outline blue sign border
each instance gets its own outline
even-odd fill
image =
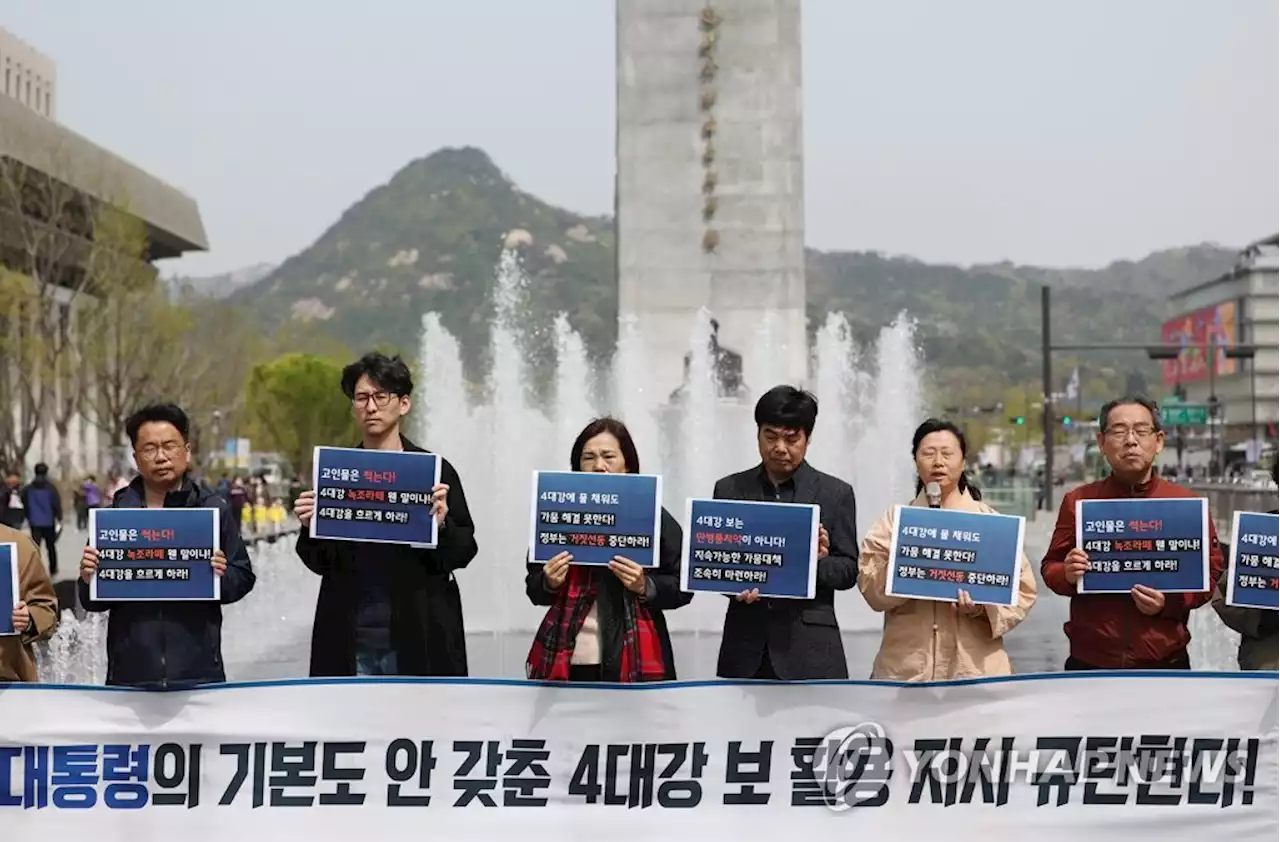
[[[89,583],[91,601],[128,603],[141,602],[221,602],[222,576],[213,575],[213,592],[211,596],[189,597],[143,597],[135,598],[101,597],[98,592],[98,577],[96,569]],[[89,527],[88,546],[97,549],[97,517],[102,512],[128,512],[133,510],[126,508],[96,508],[89,510]],[[221,543],[220,521],[221,513],[217,507],[199,509],[212,512],[213,551],[222,550]],[[147,508],[139,511],[145,511],[149,514],[169,512],[188,512],[194,510],[187,508]],[[202,561],[191,562],[192,565],[207,563]]]
[[[647,565],[638,565],[647,570],[657,570],[660,566],[663,488],[662,476],[654,474],[627,474],[612,474],[611,475],[643,478],[653,480],[655,484],[655,500],[653,516],[653,532],[654,540],[651,552],[652,563]],[[539,478],[543,476],[567,476],[580,477],[584,472],[548,470],[534,470],[532,476],[532,486],[530,516],[530,529],[528,549],[530,562],[537,563],[537,554],[539,525],[538,520],[538,508]],[[583,562],[576,559],[570,565],[588,567],[607,567],[608,562]],[[618,555],[625,555],[625,549],[619,548]]]
[[[313,451],[312,490],[318,492],[319,486],[320,458],[322,451],[341,451],[365,454],[374,453],[393,453],[404,456],[435,458],[435,465],[433,487],[441,483],[441,470],[443,459],[438,453],[411,451],[375,451],[362,448],[350,448],[331,446],[316,446]],[[399,545],[422,549],[434,549],[438,547],[440,524],[434,515],[430,518],[432,540],[427,544],[383,539],[356,538],[317,534],[318,519],[314,510],[309,529],[309,536],[313,539],[343,541],[362,543],[378,543]],[[315,503],[317,511],[320,506],[318,494]],[[431,489],[426,489],[427,493],[431,494]]]
[[[710,498],[704,497],[688,497],[685,502],[685,527],[682,544],[681,571],[681,588],[683,592],[695,594],[703,593],[733,595],[756,588],[741,587],[742,583],[731,583],[734,587],[724,589],[692,588],[692,565],[690,559],[695,530],[693,524],[692,510],[695,502],[757,506],[804,508],[811,511],[811,526],[809,544],[809,559],[806,595],[790,594],[761,594],[761,599],[784,599],[811,600],[816,598],[816,581],[818,560],[816,556],[821,516],[821,508],[818,504]]]
[[[0,637],[15,636],[21,633],[14,630],[5,631],[2,629],[11,629],[10,622],[10,616],[21,600],[19,576],[18,574],[19,556],[17,544],[12,542],[0,543],[0,550],[8,549],[9,569],[8,577],[11,581],[13,601],[11,606],[0,605],[0,610],[5,614],[2,625],[0,625]]]
[[[1210,581],[1210,538],[1208,502],[1207,498],[1198,497],[1144,498],[1105,498],[1089,500],[1077,499],[1075,509],[1075,546],[1081,548],[1084,543],[1083,536],[1083,505],[1088,502],[1100,502],[1108,504],[1142,504],[1154,500],[1164,502],[1171,500],[1199,501],[1202,521],[1201,528],[1202,557],[1201,562],[1201,581],[1203,586],[1196,589],[1178,590],[1162,590],[1163,593],[1204,593],[1213,589],[1214,583]],[[1107,588],[1097,589],[1084,587],[1088,576],[1081,576],[1077,584],[1077,594],[1129,594],[1132,588]]]
[[[1240,522],[1242,513],[1276,519],[1280,524],[1280,515],[1258,512],[1245,512],[1237,509],[1233,514],[1233,519],[1227,573],[1228,588],[1225,597],[1226,606],[1242,608],[1250,608],[1265,611],[1274,611],[1278,609],[1267,606],[1262,606],[1252,603],[1239,603],[1235,602],[1236,578],[1236,561],[1238,553],[1238,542]]]
[[[1012,519],[1018,521],[1016,549],[1011,577],[1009,602],[994,602],[975,600],[975,604],[1005,607],[1013,607],[1018,605],[1020,592],[1022,568],[1021,563],[1025,550],[1025,537],[1026,519],[1020,516],[991,512],[970,511],[961,509],[936,509],[940,511],[983,517]],[[922,509],[926,507],[898,505],[894,507],[885,592],[887,596],[958,604],[958,598],[948,598],[906,593],[894,593],[894,584],[897,580],[897,554],[901,512],[906,509]],[[956,590],[965,589],[962,585],[956,584]]]

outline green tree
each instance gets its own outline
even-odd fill
[[[265,442],[269,448],[282,454],[304,477],[310,475],[314,448],[319,445],[350,446],[358,436],[350,404],[339,389],[342,365],[331,360],[306,354],[292,353],[253,367],[249,375],[246,398],[246,407],[253,426],[252,438]]]

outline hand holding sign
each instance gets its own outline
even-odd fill
[[[646,581],[644,569],[634,562],[621,556],[615,556],[608,566],[610,570],[627,589],[638,595],[643,595],[645,591]]]
[[[448,512],[447,496],[449,491],[449,486],[442,483],[437,483],[432,490],[432,504],[435,517],[438,524],[443,524]]]
[[[220,576],[224,576],[227,566],[227,560],[224,553],[221,549],[216,549],[213,553],[211,561],[215,575]]]
[[[818,530],[817,559],[823,559],[829,555],[830,545],[830,537],[825,525],[819,524]]]
[[[97,569],[98,565],[99,555],[97,549],[93,547],[86,546],[83,553],[80,568],[80,577],[86,584],[91,581]]]
[[[983,606],[974,602],[969,593],[963,589],[959,589],[957,597],[957,609],[970,618],[977,618],[984,614],[985,610]]]
[[[1065,578],[1069,584],[1076,585],[1089,568],[1089,562],[1088,555],[1078,547],[1070,550],[1066,556],[1064,562]]]
[[[1131,596],[1138,610],[1145,615],[1152,616],[1158,615],[1165,605],[1165,595],[1161,592],[1147,586],[1139,584],[1134,586],[1131,590]]]
[[[544,565],[543,574],[548,586],[552,590],[558,590],[564,583],[567,578],[568,569],[573,560],[573,556],[568,552],[560,552]]]
[[[19,601],[12,610],[11,621],[14,632],[21,634],[27,630],[30,622],[30,615],[29,610],[25,601]]]
[[[298,519],[303,528],[309,528],[312,517],[314,513],[316,494],[314,490],[302,492],[295,501],[294,506],[294,514]]]

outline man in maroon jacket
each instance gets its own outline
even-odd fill
[[[1041,572],[1046,585],[1055,592],[1071,598],[1069,621],[1064,628],[1070,642],[1070,655],[1064,667],[1068,670],[1111,669],[1191,669],[1187,648],[1190,638],[1187,623],[1190,611],[1208,602],[1212,592],[1165,594],[1143,585],[1135,585],[1129,594],[1077,594],[1077,584],[1089,565],[1088,555],[1076,545],[1076,504],[1078,500],[1134,498],[1196,498],[1191,490],[1161,479],[1152,467],[1165,442],[1160,424],[1158,406],[1148,398],[1136,396],[1110,402],[1101,409],[1098,446],[1112,469],[1108,477],[1072,490],[1063,497],[1049,550],[1042,561]],[[1223,556],[1213,524],[1209,521],[1210,583],[1217,582],[1224,568]]]

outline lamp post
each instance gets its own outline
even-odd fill
[[[1256,349],[1248,346],[1236,346],[1223,348],[1226,358],[1249,360],[1250,386],[1250,444],[1258,440],[1255,364],[1255,357]],[[1250,451],[1252,455],[1252,446]]]
[[[1146,353],[1149,359],[1156,360],[1178,360],[1181,354],[1181,350],[1173,347],[1154,346],[1146,348]],[[1179,474],[1182,473],[1185,443],[1182,424],[1175,425],[1174,435]],[[1181,386],[1179,378],[1175,375],[1175,387],[1174,394],[1180,401],[1185,399],[1185,393]],[[1181,374],[1180,370],[1176,373]]]

